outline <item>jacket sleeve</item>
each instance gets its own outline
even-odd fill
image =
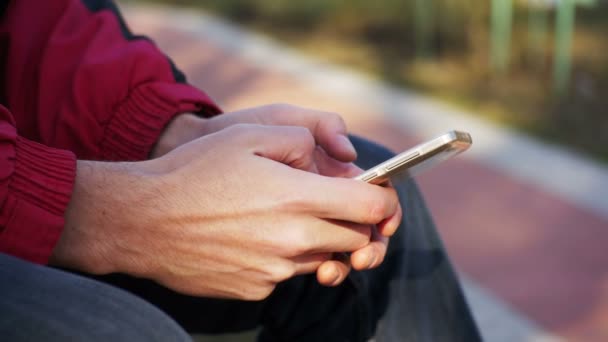
[[[0,31],[8,40],[5,85],[6,103],[16,119],[19,133],[23,136],[51,147],[73,151],[79,159],[106,160],[140,160],[146,158],[166,124],[177,114],[185,112],[197,112],[203,115],[219,114],[219,109],[206,94],[187,84],[183,75],[163,53],[148,39],[131,34],[113,2],[108,0],[56,0],[52,1],[20,0],[9,3]]]
[[[176,114],[195,111],[203,115],[215,115],[221,111],[207,95],[186,83],[184,77],[148,39],[133,36],[126,27],[113,3],[105,0],[19,0],[8,2],[0,23],[0,101],[5,106],[0,106],[0,250],[37,263],[46,263],[63,229],[65,212],[71,195],[76,169],[76,159],[105,160],[145,160],[165,126]]]
[[[13,118],[7,109],[0,105],[0,252],[11,254],[36,263],[46,263],[59,237],[64,225],[64,213],[69,202],[75,176],[76,163],[74,154],[68,151],[51,148],[18,136]]]

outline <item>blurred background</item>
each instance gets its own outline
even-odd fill
[[[447,248],[460,274],[487,341],[546,341],[551,340],[608,341],[608,65],[608,1],[598,0],[248,0],[121,0],[125,15],[133,31],[150,36],[183,70],[191,82],[205,90],[226,110],[277,102],[287,102],[341,113],[353,132],[375,140],[399,151],[452,127],[472,132],[474,149],[418,178]]]
[[[354,67],[388,82],[422,91],[468,109],[477,114],[518,128],[541,138],[560,143],[608,161],[608,118],[606,114],[608,83],[608,1],[592,0],[311,0],[304,1],[270,0],[156,0],[163,4],[196,6],[272,36],[298,48],[335,62]]]

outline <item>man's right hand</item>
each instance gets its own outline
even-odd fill
[[[334,253],[355,251],[368,245],[372,234],[371,225],[381,223],[397,226],[399,218],[398,201],[394,189],[380,187],[349,179],[325,177],[311,172],[316,170],[313,155],[316,143],[308,129],[288,126],[236,125],[186,144],[157,159],[134,163],[79,162],[74,192],[66,216],[66,227],[52,257],[52,263],[97,274],[120,272],[151,279],[184,294],[252,300],[263,299],[271,293],[276,284],[295,275],[313,272]],[[335,274],[339,283],[341,275]]]

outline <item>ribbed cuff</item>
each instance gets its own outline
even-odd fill
[[[151,150],[157,141],[166,125],[178,114],[189,112],[201,112],[209,116],[222,112],[206,94],[187,84],[154,82],[141,85],[131,91],[129,96],[117,109],[107,127],[104,139],[101,144],[101,155],[103,160],[143,160],[147,158]]]
[[[9,191],[2,210],[7,210],[11,213],[3,228],[0,250],[37,263],[47,263],[63,229],[65,223],[64,214],[71,197],[76,171],[76,160],[74,154],[70,151],[55,149],[18,137],[15,144],[15,164],[9,187]]]

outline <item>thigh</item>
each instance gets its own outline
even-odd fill
[[[172,317],[189,333],[214,334],[234,333],[256,329],[261,325],[262,319],[268,300],[260,301],[246,301],[197,297],[181,294],[149,280],[137,278],[122,274],[113,274],[94,278],[133,293],[158,307]]]
[[[367,293],[361,305],[366,307],[370,316],[369,321],[376,325],[372,327],[377,341],[479,341],[480,337],[459,283],[428,210],[418,189],[412,180],[401,179],[394,182],[404,213],[403,220],[397,232],[390,240],[388,253],[385,262],[377,269],[353,274],[352,278],[362,292]],[[360,138],[351,137],[358,152],[357,165],[366,170],[394,155],[385,148]]]
[[[153,341],[189,341],[189,337],[172,319],[150,304],[124,291],[96,281],[58,270],[30,263],[4,254],[0,254],[0,339],[10,341],[136,341],[140,340]]]

